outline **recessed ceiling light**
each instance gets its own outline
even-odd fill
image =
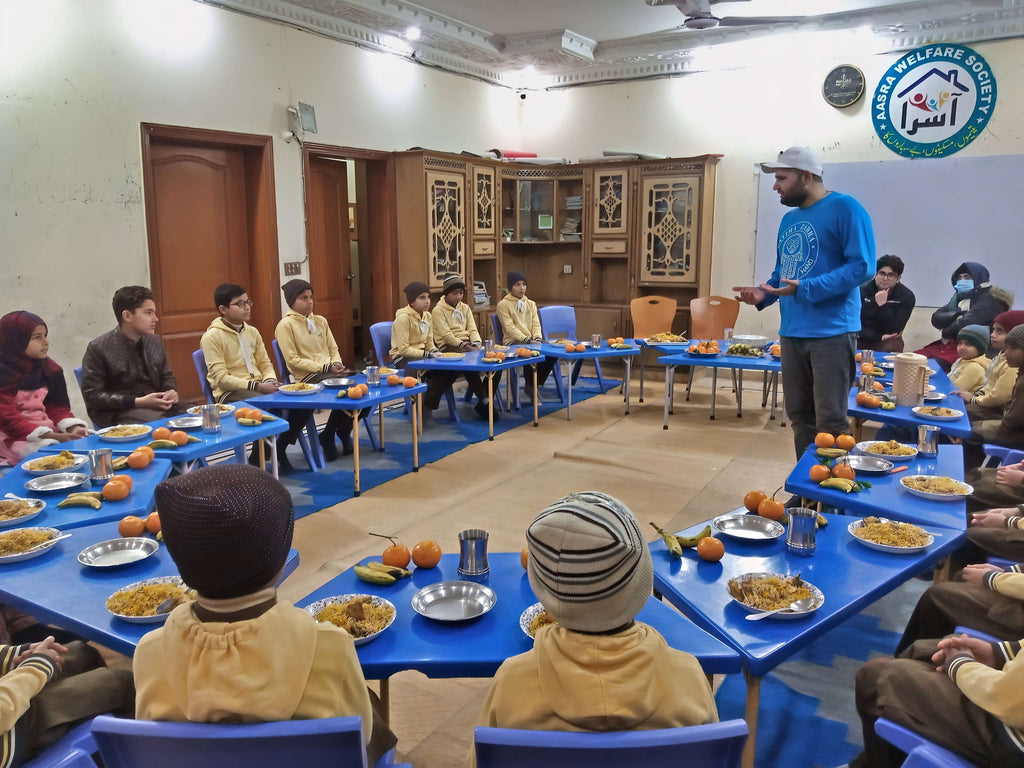
[[[421,31],[418,27],[410,26],[405,31],[404,35],[406,39],[410,41],[414,41],[419,39],[421,35]]]

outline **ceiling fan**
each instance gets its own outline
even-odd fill
[[[711,13],[711,5],[720,2],[734,2],[738,0],[644,0],[649,6],[675,5],[686,18],[682,25],[688,29],[697,30],[713,29],[720,26],[725,27],[753,26],[782,23],[798,22],[804,20],[806,16],[766,17],[717,17]]]

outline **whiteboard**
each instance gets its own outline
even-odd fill
[[[925,159],[823,164],[823,177],[826,189],[851,195],[865,207],[873,222],[878,257],[886,253],[898,255],[906,265],[902,281],[915,293],[918,306],[933,307],[945,305],[952,295],[951,273],[959,264],[970,260],[988,267],[992,284],[1013,292],[1016,306],[1024,305],[1024,155],[1001,156]],[[774,269],[778,228],[786,209],[772,189],[774,174],[761,173],[759,180],[754,283],[766,282]]]

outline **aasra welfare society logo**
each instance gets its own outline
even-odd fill
[[[940,157],[956,153],[972,142],[987,125],[996,104],[996,80],[986,60],[970,48],[949,44],[937,44],[916,49],[901,58],[883,76],[876,87],[872,109],[872,119],[876,132],[884,144],[897,154],[907,157]]]

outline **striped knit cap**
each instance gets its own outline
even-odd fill
[[[637,521],[630,510],[620,501],[604,493],[589,491],[572,494],[554,503],[541,512],[527,530],[529,583],[538,599],[557,622],[569,629],[586,632],[603,632],[625,625],[637,615],[653,592],[653,569],[650,553]]]
[[[1024,325],[1018,325],[1011,330],[1005,337],[1005,342],[1011,344],[1019,349],[1024,349]]]

